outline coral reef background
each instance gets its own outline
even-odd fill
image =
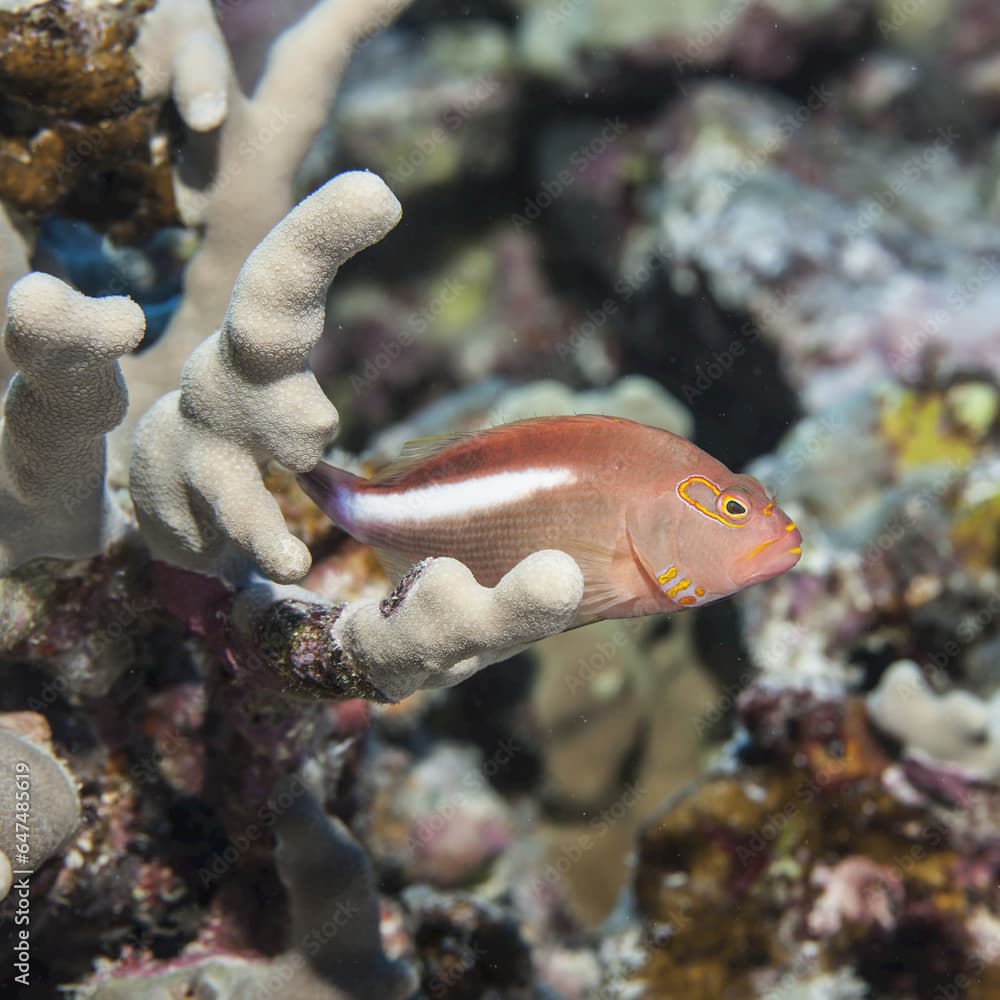
[[[0,439],[0,987],[10,997],[417,997],[453,1000],[809,997],[989,1000],[1000,995],[1000,6],[985,0],[469,0],[294,0],[0,0],[0,378],[6,387]],[[408,440],[541,414],[603,412],[670,429],[766,483],[803,532],[803,559],[791,573],[705,610],[565,630],[581,597],[580,569],[565,553],[536,552],[490,590],[452,559],[428,560],[391,582],[373,555],[319,515],[294,481],[322,457],[366,475],[394,460]]]

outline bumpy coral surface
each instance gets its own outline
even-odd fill
[[[319,462],[337,423],[337,411],[321,391],[307,366],[308,352],[322,334],[327,287],[344,260],[382,238],[399,220],[399,203],[374,174],[342,174],[297,207],[255,250],[240,273],[222,329],[199,348],[183,371],[181,392],[169,393],[159,401],[138,429],[130,479],[139,522],[156,555],[196,570],[224,561],[227,545],[253,559],[270,578],[286,583],[301,579],[311,566],[307,549],[287,532],[276,504],[259,479],[258,463],[271,456],[296,473],[307,471]]]
[[[50,733],[44,718],[36,713],[5,713],[0,716],[0,792],[4,802],[15,803],[13,810],[5,809],[0,817],[0,848],[6,861],[6,881],[4,894],[10,889],[13,875],[18,875],[19,897],[26,897],[24,875],[31,874],[53,855],[62,849],[75,831],[80,819],[80,805],[73,777],[53,754]]]
[[[121,422],[128,402],[116,359],[138,346],[145,326],[140,308],[126,298],[89,299],[49,275],[33,274],[17,282],[8,299],[9,318],[3,335],[6,351],[19,370],[7,390],[0,432],[0,572],[6,572],[37,556],[76,558],[100,553],[123,529],[123,519],[105,487],[105,435]]]

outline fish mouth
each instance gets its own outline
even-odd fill
[[[787,571],[797,564],[801,557],[801,535],[793,523],[788,522],[783,533],[756,546],[737,559],[732,575],[733,580],[738,586],[743,587],[775,577]]]

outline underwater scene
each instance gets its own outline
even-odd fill
[[[0,999],[96,1000],[1000,1000],[1000,2],[968,0],[0,0]]]

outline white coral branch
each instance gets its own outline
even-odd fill
[[[210,136],[198,139],[186,152],[185,163],[193,175],[201,158],[213,163],[208,177],[174,178],[178,204],[188,224],[204,226],[203,242],[186,271],[183,301],[160,340],[141,355],[127,359],[123,366],[134,403],[124,432],[115,436],[120,456],[128,451],[127,432],[160,395],[176,386],[181,367],[203,338],[218,325],[241,261],[294,204],[293,181],[300,165],[329,112],[351,52],[360,41],[389,24],[412,0],[320,0],[312,10],[281,34],[272,47],[264,74],[252,97],[242,94],[226,52],[215,52],[213,65],[228,81],[221,126]],[[204,0],[161,0],[150,17],[169,20],[172,10],[185,11],[185,16],[163,34],[166,51],[147,57],[143,78],[159,79],[162,88],[167,59],[175,97],[186,102],[188,123],[201,120],[201,109],[219,110],[217,82],[200,63],[185,56],[186,38],[193,37],[209,47]]]
[[[311,566],[308,549],[287,531],[276,502],[262,484],[258,463],[270,457],[299,473],[318,464],[339,418],[308,368],[308,354],[323,333],[327,288],[343,262],[385,236],[401,218],[400,205],[381,179],[365,171],[340,174],[294,209],[251,254],[239,275],[222,329],[195,351],[183,373],[181,390],[164,396],[145,417],[137,432],[130,477],[132,494],[140,526],[155,556],[189,569],[214,570],[225,564],[233,545],[272,578],[285,583],[302,578]]]
[[[456,685],[488,665],[509,657],[534,642],[569,628],[583,595],[583,576],[576,562],[564,552],[546,550],[529,555],[506,574],[494,588],[480,587],[467,567],[454,559],[440,558],[420,563],[384,602],[358,602],[346,607],[331,631],[335,641],[372,684],[387,697],[395,701],[421,689]]]
[[[232,72],[226,43],[209,0],[159,0],[146,16],[133,50],[144,100],[159,100],[172,95],[184,123],[195,132],[203,132],[219,127],[225,119],[228,107],[229,82]]]
[[[0,431],[0,575],[37,556],[79,558],[100,553],[125,521],[105,489],[105,434],[121,422],[127,407],[127,394],[116,359],[134,349],[142,338],[145,322],[141,309],[127,297],[89,298],[51,276],[35,272],[19,280],[10,292],[4,341],[7,352],[18,370],[8,389]]]
[[[380,931],[381,907],[371,860],[340,819],[325,814],[313,795],[300,787],[300,780],[291,779],[277,788],[272,798],[272,809],[277,815],[275,861],[289,896],[292,943],[309,957],[307,968],[324,982],[352,997],[376,997],[380,1000],[400,1000],[413,996],[416,986],[414,970],[402,961],[388,959],[384,951]],[[317,935],[317,929],[333,927],[337,933]],[[280,808],[286,799],[293,800],[284,808]]]
[[[230,621],[237,640],[235,660],[254,662],[260,655],[287,691],[301,696],[339,699],[360,697],[378,701],[397,701],[419,690],[455,685],[488,665],[509,657],[534,642],[565,630],[572,625],[583,593],[583,576],[576,562],[562,551],[546,550],[531,554],[511,569],[494,588],[482,587],[464,565],[450,558],[427,559],[413,567],[386,599],[358,601],[345,606],[327,605],[305,589],[262,583],[244,589],[235,596]]]
[[[29,713],[1,713],[0,719],[0,853],[0,899],[6,896],[11,884],[3,885],[11,862],[20,874],[35,870],[65,847],[80,823],[80,804],[76,782],[72,773],[56,756],[52,748],[48,726],[43,717]],[[19,802],[25,802],[23,793],[28,783],[24,779],[30,779],[30,836],[25,838],[26,815],[17,808]],[[26,726],[35,727],[34,734]]]
[[[5,308],[8,295],[15,282],[30,272],[28,247],[26,241],[14,224],[4,206],[0,203],[0,328],[7,322]],[[0,344],[0,392],[5,386],[14,372],[1,344]]]

